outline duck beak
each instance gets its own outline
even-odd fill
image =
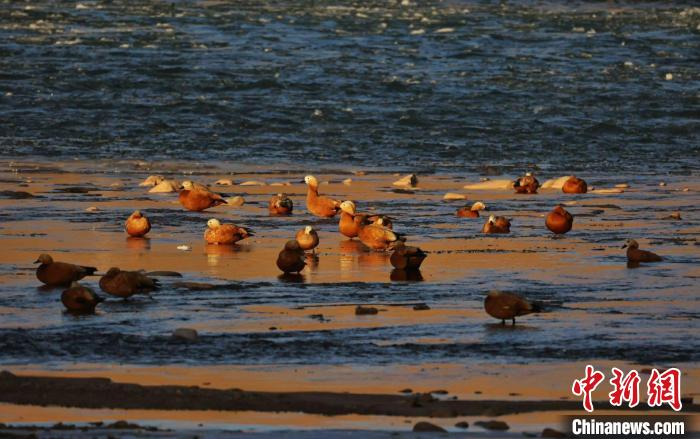
[[[627,248],[627,246],[629,245],[625,244],[621,247],[622,249]]]
[[[40,260],[38,259],[33,262],[34,264],[39,263],[40,263]]]

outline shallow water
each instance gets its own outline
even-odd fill
[[[606,172],[697,174],[700,103],[698,66],[700,11],[693,2],[656,3],[564,2],[363,1],[359,2],[217,2],[48,2],[29,4],[5,1],[0,11],[0,144],[4,155],[31,157],[79,157],[225,160],[309,170],[324,166],[340,169],[351,167],[493,174],[537,168],[554,173]]]

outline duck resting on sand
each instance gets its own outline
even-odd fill
[[[68,286],[73,282],[81,279],[96,272],[98,268],[87,266],[83,266],[62,262],[55,262],[49,254],[41,254],[34,263],[41,263],[36,271],[36,276],[38,280],[47,285],[52,286]]]
[[[484,225],[481,232],[488,234],[505,234],[510,233],[510,220],[502,216],[498,216],[490,215],[489,219]]]
[[[291,240],[286,242],[285,246],[279,254],[276,262],[279,269],[285,273],[300,273],[306,265],[305,256],[304,252],[301,248],[296,240]]]
[[[527,172],[524,176],[517,178],[513,183],[513,187],[516,193],[525,194],[536,194],[538,189],[540,186],[539,181],[533,176],[531,172]]]
[[[281,193],[275,195],[270,199],[268,208],[271,215],[288,215],[292,213],[293,209],[293,203],[291,199],[285,193]]]
[[[477,200],[471,207],[467,206],[460,208],[456,211],[456,216],[460,217],[473,218],[479,218],[479,211],[486,209],[485,204]]]
[[[556,206],[552,211],[547,214],[545,222],[547,228],[555,234],[564,234],[570,231],[572,227],[574,219],[572,215],[561,206]]]
[[[148,233],[151,228],[151,224],[147,217],[142,214],[139,210],[135,210],[128,218],[125,223],[125,230],[129,236],[136,237],[142,237]]]
[[[98,296],[93,290],[74,281],[69,288],[62,293],[61,300],[68,311],[79,313],[94,313],[95,307],[105,299]]]
[[[364,224],[360,224],[359,237],[363,244],[373,250],[382,251],[393,248],[396,243],[400,241],[405,241],[405,238],[383,226],[383,219],[379,218],[376,223]]]
[[[233,244],[243,239],[245,239],[253,235],[251,231],[241,227],[231,224],[221,224],[218,219],[212,218],[207,221],[207,228],[204,233],[204,238],[208,244]]]
[[[211,191],[205,186],[187,180],[182,182],[178,198],[182,206],[191,211],[200,211],[223,204],[228,204],[222,196]]]
[[[365,224],[376,223],[381,217],[383,226],[392,230],[392,226],[391,218],[381,215],[373,215],[361,213],[357,213],[355,203],[349,200],[341,202],[340,206],[341,212],[339,224],[339,230],[341,234],[351,239],[358,236],[361,224]]]
[[[159,288],[159,284],[158,280],[149,277],[139,271],[123,271],[118,268],[114,267],[109,269],[107,273],[100,279],[99,284],[101,290],[111,295],[126,299],[135,294],[146,294]]]
[[[311,226],[307,226],[303,229],[299,230],[296,234],[295,238],[298,243],[300,248],[305,251],[310,250],[315,252],[315,248],[319,245],[319,237],[315,229]]]
[[[576,176],[572,176],[565,181],[562,187],[562,192],[572,194],[580,194],[587,193],[587,183],[582,179],[576,177]]]
[[[427,256],[427,254],[417,247],[410,246],[406,246],[404,242],[398,241],[394,246],[394,251],[389,259],[394,268],[402,270],[418,270],[420,267],[423,261]]]

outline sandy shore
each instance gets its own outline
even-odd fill
[[[454,359],[442,362],[416,356],[403,362],[390,358],[387,365],[376,364],[373,357],[355,357],[347,364],[311,365],[316,351],[312,348],[275,365],[231,356],[238,364],[209,364],[198,357],[183,365],[187,354],[170,354],[168,349],[186,349],[168,345],[158,352],[164,359],[158,366],[142,364],[147,355],[123,362],[94,360],[89,348],[45,363],[29,354],[23,367],[11,351],[0,355],[6,369],[24,379],[3,376],[1,401],[7,404],[0,422],[14,424],[147,418],[152,426],[179,422],[224,425],[233,412],[244,410],[261,415],[235,415],[230,424],[242,425],[247,416],[269,429],[282,422],[291,429],[332,428],[408,430],[420,418],[452,428],[457,419],[505,418],[518,432],[556,425],[561,414],[580,412],[580,403],[569,394],[572,380],[581,377],[586,361],[564,355],[544,360],[522,356],[528,346],[537,347],[553,333],[594,331],[608,326],[613,337],[642,339],[641,323],[657,324],[653,316],[666,315],[655,336],[691,344],[697,304],[694,283],[700,275],[697,262],[699,182],[666,178],[668,185],[633,179],[623,193],[565,197],[556,189],[546,189],[534,197],[515,197],[510,191],[492,187],[471,191],[462,188],[478,182],[478,176],[423,176],[411,193],[396,192],[390,183],[399,177],[380,173],[357,175],[335,171],[320,174],[321,193],[357,200],[361,210],[384,212],[397,217],[396,229],[408,234],[409,242],[431,253],[422,267],[423,283],[394,283],[387,255],[371,252],[337,234],[335,222],[315,219],[304,212],[303,171],[273,172],[269,169],[245,169],[231,175],[221,167],[200,175],[183,175],[183,164],[154,164],[148,170],[134,164],[90,163],[68,163],[7,163],[0,175],[0,204],[3,214],[0,288],[12,297],[0,305],[0,328],[17,334],[93,327],[166,338],[175,327],[188,326],[213,337],[248,336],[262,337],[274,329],[292,337],[348,331],[393,331],[390,336],[366,343],[388,351],[404,344],[431,348],[472,343],[506,343],[510,334],[483,313],[481,294],[491,288],[544,288],[549,312],[523,320],[512,332],[513,337],[527,337],[512,353],[502,348],[485,350],[498,357]],[[168,270],[180,272],[184,277],[162,279],[168,290],[151,303],[138,298],[130,307],[114,301],[100,307],[94,320],[72,320],[62,314],[56,291],[38,289],[31,262],[43,251],[75,263],[97,266],[101,272],[116,264],[123,269]],[[217,191],[246,198],[243,207],[220,207],[204,213],[184,212],[173,194],[150,194],[137,183],[155,173],[207,183],[226,177],[239,182],[256,180],[265,185],[215,187]],[[319,296],[297,297],[305,288],[288,288],[289,302],[273,260],[286,239],[305,224],[313,224],[322,233],[317,259],[304,271],[303,284],[324,291],[348,290],[327,302]],[[674,355],[675,344],[660,362],[650,353],[647,361],[621,360],[614,345],[593,358],[597,367],[643,368],[677,366],[684,371],[683,395],[692,398],[700,393],[697,363]],[[492,212],[513,217],[514,231],[508,238],[479,235],[482,220],[457,220],[453,210],[480,199]],[[201,240],[207,218],[254,227],[257,236],[236,246],[208,246]],[[634,237],[669,260],[653,269],[628,270],[620,246],[624,237]],[[574,230],[564,238],[552,238],[543,227],[545,212],[561,201],[576,214]],[[123,220],[136,208],[151,216],[154,227],[147,239],[127,240],[122,229]],[[271,194],[284,191],[292,196],[297,210],[291,218],[270,218],[265,206]],[[353,311],[357,303],[379,307],[379,317],[356,316]],[[217,301],[235,298],[238,291],[251,299],[222,307]],[[601,176],[595,186],[609,188],[623,181]],[[447,202],[441,199],[446,192],[464,193],[466,200]],[[417,395],[439,390],[433,398],[414,404]],[[94,410],[86,417],[78,410],[53,406],[71,406]],[[417,312],[412,305],[426,302],[432,309]],[[674,211],[681,211],[682,221],[667,219]],[[197,282],[191,287],[176,287],[176,282]],[[192,251],[179,251],[177,245],[190,245]],[[266,411],[286,413],[266,418]],[[620,324],[628,333],[615,335]],[[97,278],[88,278],[85,283],[95,286]]]

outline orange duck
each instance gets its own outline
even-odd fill
[[[488,220],[484,225],[481,232],[488,234],[501,234],[510,233],[510,220],[504,217],[491,215]]]
[[[517,194],[518,193],[536,194],[538,189],[540,186],[539,181],[533,176],[531,172],[527,172],[524,177],[520,177],[513,182],[513,187]]]
[[[639,249],[639,245],[636,240],[632,239],[628,239],[622,248],[627,248],[627,257],[629,263],[652,262],[658,262],[664,260],[661,256],[649,251]]]
[[[570,231],[572,227],[574,219],[572,215],[561,206],[556,206],[546,217],[546,227],[555,234],[564,234]]]
[[[418,247],[406,246],[404,242],[398,241],[394,247],[394,251],[390,257],[390,261],[393,267],[400,270],[418,270],[423,261],[428,255]]]
[[[318,180],[313,176],[309,175],[305,177],[305,181],[308,186],[306,201],[308,211],[316,216],[326,218],[331,218],[335,216],[340,209],[340,201],[328,197],[320,196],[318,193]]]
[[[84,286],[76,282],[72,282],[69,289],[62,292],[61,301],[67,309],[69,311],[77,313],[93,313],[97,305],[105,299],[100,297],[90,288]]]
[[[460,208],[456,211],[456,216],[460,217],[471,218],[479,218],[479,211],[487,208],[482,202],[475,202],[471,207],[467,206]]]
[[[295,238],[298,243],[300,248],[305,251],[310,250],[315,251],[314,249],[318,246],[319,242],[319,238],[317,233],[312,226],[306,226],[305,228],[297,232]]]
[[[566,180],[562,187],[562,191],[565,193],[574,194],[578,194],[587,193],[587,183],[582,179],[578,178],[574,176],[572,176]]]
[[[339,229],[340,233],[349,238],[358,237],[360,226],[362,224],[376,223],[381,217],[384,227],[391,229],[392,225],[390,218],[382,215],[373,215],[356,213],[356,207],[354,202],[348,200],[342,202],[340,205],[341,212],[340,213]]]
[[[365,224],[361,223],[359,233],[358,235],[362,243],[371,249],[381,251],[386,250],[392,247],[400,240],[404,240],[405,239],[388,228],[384,227],[382,218],[378,218],[376,223]]]
[[[183,207],[191,211],[200,211],[223,204],[227,204],[226,200],[220,195],[212,192],[204,186],[188,180],[182,183],[179,194],[179,200]]]
[[[521,316],[533,313],[541,312],[540,306],[529,302],[520,296],[515,294],[497,291],[490,291],[485,299],[484,304],[485,311],[494,318],[502,320],[502,324],[505,324],[505,320],[512,320],[512,324],[515,325],[515,317]]]
[[[304,252],[301,248],[296,240],[290,240],[285,245],[284,249],[279,254],[276,262],[279,269],[285,273],[298,273],[302,271],[306,265]]]
[[[151,224],[147,217],[143,216],[139,210],[135,210],[128,218],[125,223],[125,230],[127,234],[133,237],[142,237],[148,233],[151,228]]]
[[[272,197],[269,202],[269,211],[271,215],[288,215],[292,213],[293,207],[293,202],[286,194],[280,193]]]
[[[36,271],[36,276],[38,280],[47,285],[53,286],[68,285],[85,277],[86,276],[94,274],[97,269],[96,267],[82,266],[61,262],[54,262],[51,256],[47,254],[41,254],[35,262],[41,264]]]
[[[218,219],[211,218],[207,223],[208,228],[205,230],[204,239],[210,244],[233,244],[243,239],[253,236],[251,232],[247,229],[230,224],[221,224]]]

